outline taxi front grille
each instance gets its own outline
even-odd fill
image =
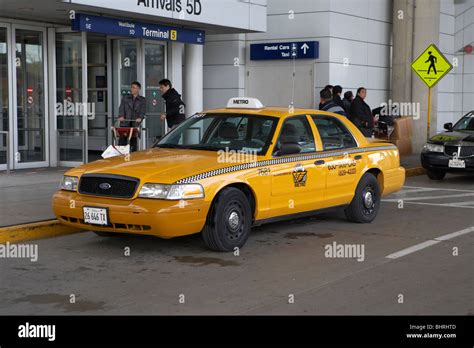
[[[119,198],[132,198],[134,195],[139,185],[139,180],[135,178],[115,175],[107,175],[103,174],[99,175],[95,174],[85,174],[80,179],[78,192],[81,194]]]
[[[459,155],[458,155],[459,147],[460,146],[445,146],[445,154],[449,156],[453,157],[454,153],[457,155],[461,158],[462,157],[469,157],[474,156],[474,146],[461,146],[460,149]]]

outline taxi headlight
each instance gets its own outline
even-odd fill
[[[443,153],[444,151],[444,146],[442,145],[434,144],[430,143],[426,143],[423,148],[424,151],[427,152],[436,152]]]
[[[186,184],[166,185],[162,184],[146,183],[142,187],[139,193],[138,197],[143,198],[159,199],[170,200],[180,200],[191,199],[204,198],[204,191],[203,187],[199,184]]]
[[[77,191],[78,185],[79,180],[78,177],[70,176],[63,176],[62,180],[60,184],[60,188],[61,190],[72,191]]]

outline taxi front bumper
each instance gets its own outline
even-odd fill
[[[202,199],[175,201],[137,198],[132,200],[114,199],[83,195],[69,191],[59,191],[54,194],[52,205],[54,213],[60,222],[67,225],[87,230],[106,232],[129,233],[151,235],[163,238],[170,238],[192,234],[200,232],[204,227],[210,203]],[[91,225],[84,222],[83,207],[107,208],[108,212],[108,226]]]

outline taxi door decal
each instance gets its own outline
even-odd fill
[[[346,156],[349,154],[354,154],[370,152],[381,150],[396,150],[397,146],[391,145],[363,148],[348,149],[344,151],[327,151],[282,158],[275,158],[275,159],[252,162],[232,166],[208,171],[203,173],[184,178],[175,182],[175,184],[191,183],[208,178],[217,176],[233,172],[246,170],[249,169],[257,169],[263,167],[268,167],[274,165],[296,162],[295,163],[311,160],[329,158],[339,156]]]

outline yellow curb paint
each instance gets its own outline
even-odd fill
[[[406,177],[410,177],[422,175],[426,174],[426,170],[424,168],[420,167],[415,167],[413,168],[406,168]]]
[[[40,239],[49,238],[82,232],[86,231],[80,229],[67,226],[61,224],[56,220],[52,220],[48,221],[38,222],[27,224],[17,225],[0,228],[0,243],[13,242],[17,242]]]

